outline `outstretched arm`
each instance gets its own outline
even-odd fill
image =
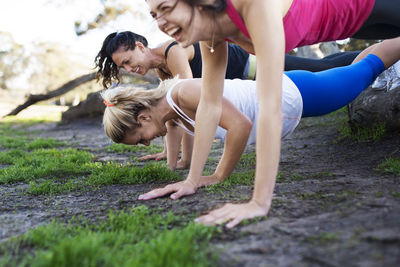
[[[201,180],[202,174],[215,134],[217,126],[220,120],[222,108],[222,97],[227,61],[227,45],[225,41],[220,41],[214,44],[214,53],[211,53],[209,47],[211,43],[206,44],[201,42],[201,48],[203,65],[202,76],[203,78],[202,83],[200,100],[196,112],[196,121],[194,146],[189,174],[185,181],[170,185],[164,188],[154,190],[139,197],[139,199],[145,200],[162,196],[171,193],[171,199],[176,199],[186,195],[194,194],[197,188],[202,185]]]
[[[188,194],[193,194],[200,183],[200,179],[214,138],[217,126],[220,120],[222,105],[222,96],[227,63],[227,45],[225,41],[221,41],[214,45],[214,53],[211,53],[209,46],[214,44],[203,42],[200,43],[201,48],[203,65],[202,74],[203,79],[200,100],[196,114],[196,126],[195,131],[194,146],[189,174],[185,182],[183,187],[170,197],[175,199]]]
[[[282,123],[281,118],[281,95],[282,77],[284,61],[284,33],[282,20],[283,14],[280,1],[270,0],[254,0],[250,2],[242,2],[242,8],[239,9],[249,32],[257,57],[257,94],[259,102],[259,108],[256,149],[257,155],[257,161],[254,191],[252,198],[249,203],[239,204],[228,204],[219,209],[213,211],[206,215],[199,218],[196,221],[208,224],[223,223],[230,220],[226,227],[233,227],[245,219],[266,215],[270,207],[278,168],[280,152],[280,143]]]

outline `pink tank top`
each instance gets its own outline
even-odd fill
[[[366,20],[370,14],[374,5],[375,0],[293,0],[292,5],[283,19],[285,33],[286,53],[297,47],[313,44],[320,42],[345,39],[355,34]],[[240,15],[232,4],[231,0],[227,0],[226,12],[243,34],[250,38],[249,34],[243,21]]]

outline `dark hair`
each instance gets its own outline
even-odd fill
[[[191,6],[202,6],[202,7],[214,12],[217,13],[221,12],[225,10],[227,5],[226,0],[181,0],[184,2],[190,5]]]
[[[102,77],[103,79],[102,83],[105,88],[108,88],[112,83],[112,79],[116,79],[119,84],[119,67],[113,62],[112,58],[112,54],[117,51],[120,47],[124,46],[126,50],[132,49],[131,50],[135,49],[137,40],[147,47],[148,43],[145,37],[129,31],[125,31],[123,32],[115,32],[108,35],[103,42],[101,49],[97,55],[95,59],[95,68],[99,68],[96,74],[97,82]]]

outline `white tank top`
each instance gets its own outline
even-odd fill
[[[224,83],[224,89],[223,96],[229,100],[234,106],[250,119],[253,124],[252,129],[247,144],[252,144],[256,142],[258,103],[256,93],[256,82],[251,80],[242,80],[238,79],[230,80],[226,79]],[[281,137],[283,138],[291,134],[297,126],[301,118],[303,107],[302,97],[297,87],[290,78],[283,74],[282,85],[282,130]],[[171,96],[172,88],[166,93],[166,100],[174,111],[184,120],[195,127],[195,121],[185,114],[174,102]],[[225,139],[226,130],[218,126],[216,131],[215,138]],[[195,134],[182,124],[177,122],[175,122],[191,135]]]

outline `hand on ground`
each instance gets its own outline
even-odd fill
[[[138,199],[141,200],[147,200],[162,197],[168,194],[171,194],[170,198],[174,200],[179,198],[183,196],[194,194],[196,191],[197,187],[189,181],[185,180],[185,181],[178,182],[173,184],[170,184],[162,188],[155,189],[147,193],[140,195]]]
[[[139,158],[138,157],[138,161],[143,161],[154,160],[158,161],[166,158],[167,156],[168,155],[164,152],[159,152],[161,153],[146,155]]]
[[[227,228],[231,228],[239,224],[242,220],[246,219],[250,219],[255,217],[268,215],[267,214],[269,211],[262,207],[254,201],[250,201],[250,202],[242,204],[226,204],[221,208],[214,210],[207,214],[203,216],[196,218],[195,221],[197,223],[201,223],[207,225],[224,224],[222,223],[228,222],[226,225]]]

